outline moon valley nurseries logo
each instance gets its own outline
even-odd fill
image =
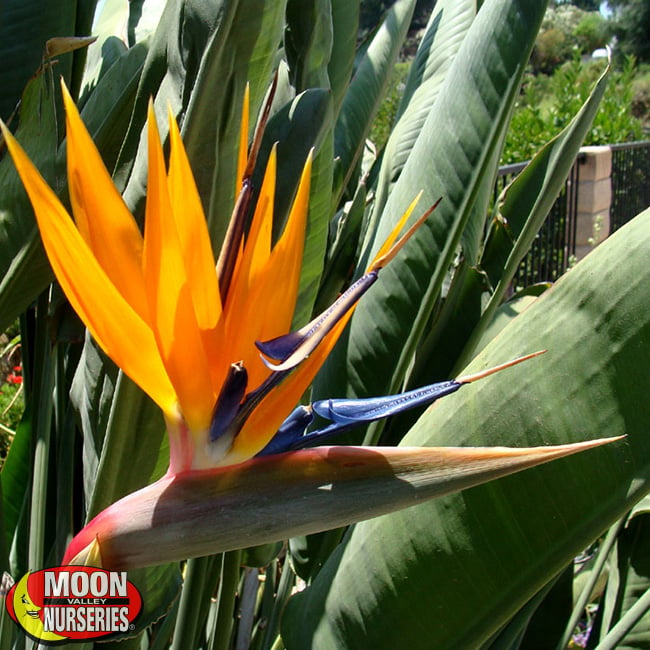
[[[6,597],[6,607],[11,618],[33,639],[49,644],[96,639],[119,633],[127,633],[135,628],[133,622],[142,608],[142,599],[137,589],[127,578],[127,572],[113,572],[91,567],[73,566],[63,566],[28,573],[11,588]]]

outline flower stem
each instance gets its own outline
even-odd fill
[[[33,396],[34,416],[33,422],[35,445],[33,467],[28,556],[28,566],[33,569],[44,567],[44,552],[45,526],[48,486],[48,468],[49,464],[52,405],[52,356],[49,336],[47,315],[49,303],[48,291],[42,293],[38,300],[36,317],[37,321],[34,350],[34,375],[35,379]]]
[[[239,583],[241,551],[237,550],[224,553],[221,581],[218,597],[218,609],[214,628],[212,641],[210,645],[210,650],[229,650],[232,631],[233,618],[236,596]]]
[[[183,585],[181,593],[179,606],[172,644],[170,650],[181,650],[188,647],[192,647],[198,635],[198,628],[200,624],[199,615],[201,608],[197,596],[203,594],[206,573],[204,565],[209,558],[202,557],[188,560],[186,565]]]

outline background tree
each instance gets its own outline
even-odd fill
[[[599,12],[587,12],[583,16],[575,28],[573,34],[577,42],[577,44],[583,54],[590,54],[595,50],[606,46],[609,39],[609,27],[608,22]]]
[[[559,1],[552,3],[556,6],[565,5],[572,5],[586,11],[598,11],[601,3],[600,0],[567,0],[563,1]]]
[[[607,4],[614,11],[613,30],[618,42],[617,50],[624,55],[634,55],[639,61],[650,62],[650,4],[645,0],[612,0]]]

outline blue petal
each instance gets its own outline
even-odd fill
[[[336,324],[355,304],[377,279],[379,271],[371,271],[363,276],[349,287],[328,309],[302,328],[292,333],[264,342],[256,342],[257,347],[266,357],[281,362],[275,365],[262,356],[263,362],[273,371],[286,371],[291,369],[307,358]]]
[[[293,445],[300,440],[305,438],[304,433],[313,420],[313,414],[311,408],[303,406],[298,406],[285,420],[275,435],[266,446],[256,455],[261,456],[284,452],[293,449]]]
[[[464,384],[451,380],[434,384],[397,395],[374,398],[360,399],[333,399],[317,401],[313,405],[313,409],[319,416],[340,424],[350,424],[373,421],[384,418],[415,407],[428,404],[459,389]]]
[[[352,424],[332,424],[324,428],[310,432],[295,438],[284,446],[270,453],[278,453],[286,451],[292,451],[324,443],[335,435],[343,432],[351,428]]]
[[[223,436],[230,428],[240,408],[240,405],[246,390],[248,379],[247,371],[241,363],[231,364],[228,376],[224,383],[214,409],[211,422],[209,435],[209,439],[212,443]]]
[[[441,397],[453,393],[464,384],[457,381],[444,381],[397,395],[376,398],[356,399],[334,399],[315,401],[311,407],[300,406],[287,418],[271,441],[258,455],[266,455],[299,449],[323,442],[335,435],[361,423],[368,422],[384,418],[415,407],[429,404]],[[330,420],[332,424],[312,432],[304,433],[313,420],[313,412],[325,419]]]

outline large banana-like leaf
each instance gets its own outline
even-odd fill
[[[374,118],[385,95],[392,70],[407,32],[415,6],[414,0],[398,0],[389,11],[384,22],[374,37],[357,68],[343,101],[335,130],[335,154],[339,161],[338,175],[335,191],[338,196],[344,191],[359,161]]]
[[[288,0],[286,10],[286,21],[284,45],[293,83],[298,92],[311,87],[329,88],[328,63],[332,51],[333,31],[331,16],[331,6],[329,0]]]
[[[30,204],[10,158],[5,155],[0,164],[0,244],[0,332],[4,330],[35,298],[49,283],[52,275],[39,239]],[[45,178],[54,184],[57,147],[57,133],[53,85],[48,75],[40,74],[29,83],[22,97],[21,120],[17,135]]]
[[[604,648],[613,648],[628,649],[644,647],[650,638],[650,618],[648,602],[649,585],[649,551],[650,531],[648,518],[649,514],[650,501],[647,496],[632,512],[618,534],[614,547],[614,552],[609,565],[609,576],[605,593],[601,600],[601,605],[592,639],[590,638],[591,647],[596,647],[596,642],[602,643]]]
[[[359,3],[346,0],[331,0],[331,14],[333,35],[332,50],[328,66],[328,74],[333,95],[334,115],[338,115],[352,73],[356,50],[359,18]]]
[[[605,70],[586,101],[569,125],[541,149],[524,170],[501,194],[480,259],[473,261],[465,259],[458,265],[444,303],[435,320],[435,324],[427,334],[426,343],[418,349],[417,359],[409,379],[411,386],[424,385],[454,374],[469,362],[485,332],[490,326],[522,259],[527,252],[547,216],[575,161],[584,138],[590,128],[606,87],[608,70]],[[476,220],[484,232],[484,217]],[[481,206],[484,216],[488,208],[485,204]],[[490,190],[493,186],[492,178],[488,177]]]
[[[444,0],[435,4],[416,54],[412,63],[395,119],[401,118],[416,96],[426,94],[432,105],[434,100],[442,80],[465,36],[466,32],[478,9],[476,0],[464,0],[460,2],[451,2]],[[436,82],[429,86],[435,76]]]
[[[0,97],[0,118],[7,121],[16,108],[26,85],[41,63],[45,54],[46,41],[50,38],[64,36],[87,36],[90,31],[96,0],[71,0],[64,3],[44,3],[39,0],[4,0],[0,8],[0,56],[4,64],[0,72],[0,86],[2,90]],[[56,66],[56,74],[65,78],[69,87],[76,88],[80,84],[85,58],[85,50],[59,57]]]
[[[375,209],[380,212],[385,204],[390,187],[398,177],[413,147],[439,92],[446,75],[476,13],[476,0],[448,0],[436,3],[417,53],[411,65],[403,96],[396,117],[396,123],[387,141],[380,169]]]
[[[494,229],[504,229],[508,236],[496,238],[497,242],[488,236],[480,265],[487,273],[495,289],[480,320],[457,363],[460,368],[470,359],[475,345],[490,322],[496,310],[502,301],[521,261],[530,248],[535,237],[543,224],[575,161],[580,147],[593,121],[605,91],[609,69],[607,68],[596,83],[587,100],[567,127],[541,149],[521,173],[504,191],[498,202],[497,214],[492,225]]]
[[[427,411],[405,439],[403,444],[495,444],[524,445],[575,441],[599,435],[627,434],[626,441],[579,457],[356,526],[314,581],[313,585],[289,603],[284,630],[288,648],[368,647],[455,648],[478,647],[496,633],[531,597],[650,488],[650,442],[647,431],[650,414],[648,369],[650,362],[650,269],[646,263],[650,244],[650,213],[648,209],[589,255],[514,320],[482,352],[473,365],[479,366],[533,349],[547,348],[547,355],[446,400]]]
[[[320,378],[318,389],[321,394],[380,395],[398,389],[449,268],[481,182],[489,170],[494,147],[498,145],[518,89],[521,76],[545,9],[545,1],[487,0],[475,18],[457,55],[407,162],[389,198],[379,223],[370,223],[365,252],[357,269],[364,267],[413,198],[423,190],[422,209],[443,197],[441,204],[395,260],[388,266],[382,279],[355,311],[348,334],[340,342]]]

